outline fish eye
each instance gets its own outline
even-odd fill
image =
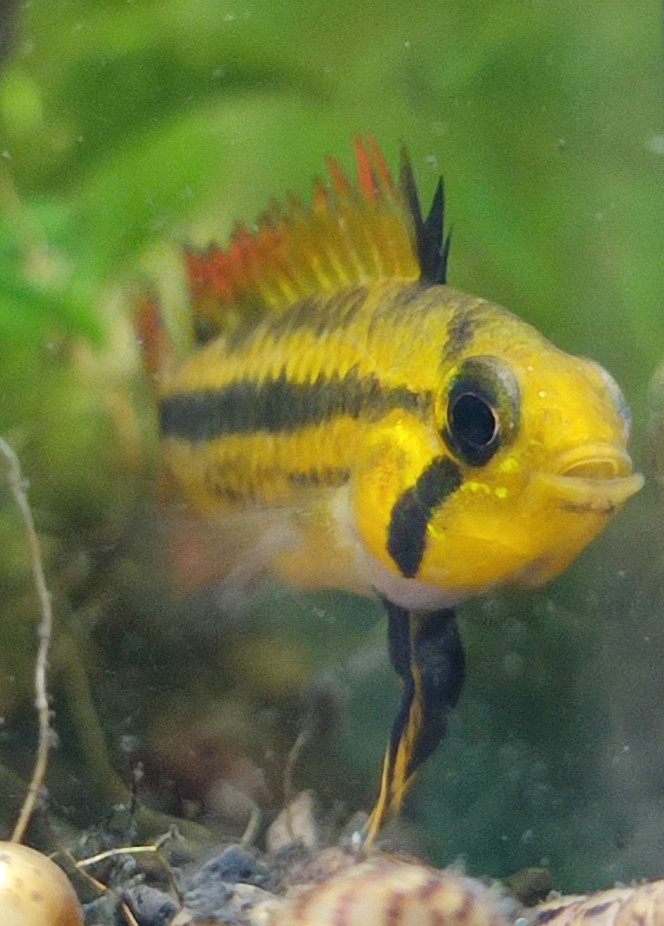
[[[477,449],[486,448],[498,435],[498,421],[492,408],[482,397],[471,392],[464,392],[460,395],[451,397],[448,407],[448,422],[450,430],[457,441],[463,441]]]
[[[449,448],[458,458],[471,465],[482,465],[488,462],[498,449],[512,438],[517,428],[519,409],[519,391],[517,381],[509,367],[496,357],[474,357],[465,361],[458,370],[448,387],[445,420],[442,435]]]

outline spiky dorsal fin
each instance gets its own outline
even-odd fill
[[[401,183],[397,187],[375,139],[356,139],[357,184],[353,186],[334,157],[326,159],[331,184],[315,183],[312,205],[308,206],[291,194],[284,205],[275,201],[260,218],[255,230],[238,224],[226,251],[212,245],[205,251],[185,250],[195,325],[203,335],[221,330],[228,331],[244,320],[270,312],[275,313],[308,296],[337,290],[346,286],[390,278],[412,280],[421,279],[424,284],[444,282],[448,243],[443,237],[443,193],[439,184],[429,216],[423,221],[411,164],[405,148],[401,150]]]
[[[445,237],[444,220],[445,203],[443,181],[439,178],[432,203],[426,219],[422,215],[413,169],[406,147],[402,145],[401,156],[400,186],[407,203],[409,212],[413,222],[418,261],[420,269],[420,278],[423,283],[442,284],[446,282],[447,264],[450,242],[450,236]]]

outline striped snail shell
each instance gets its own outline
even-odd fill
[[[499,891],[448,869],[440,871],[420,863],[391,856],[379,855],[327,875],[317,882],[293,889],[284,898],[267,901],[252,911],[251,926],[509,926],[513,921],[514,903]]]

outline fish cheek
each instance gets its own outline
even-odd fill
[[[421,581],[458,589],[470,595],[504,584],[518,574],[534,553],[531,542],[533,525],[523,503],[523,473],[514,471],[507,477],[499,472],[498,460],[485,467],[461,467],[462,481],[457,491],[449,496],[432,516],[428,524],[426,546],[419,574]]]
[[[440,443],[435,434],[423,421],[400,410],[396,410],[374,426],[361,447],[352,480],[352,507],[355,529],[362,544],[369,553],[390,570],[400,575],[407,575],[411,570],[411,565],[403,572],[390,551],[390,532],[394,533],[395,518],[399,521],[399,505],[440,453]],[[407,539],[408,517],[403,524],[403,542]],[[408,505],[401,510],[406,514]]]
[[[496,479],[496,472],[487,472],[484,480],[477,471],[468,475],[460,490],[445,503],[429,524],[426,547],[418,578],[432,584],[445,583],[470,595],[503,585],[540,586],[562,573],[605,526],[611,514],[607,511],[583,510],[561,504],[560,499],[535,491],[526,473],[516,472],[509,478]]]

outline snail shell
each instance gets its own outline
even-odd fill
[[[664,880],[659,880],[632,887],[614,888],[589,896],[569,896],[547,901],[534,908],[533,916],[528,919],[529,926],[619,926],[661,926],[664,922]]]
[[[440,871],[419,863],[389,856],[377,856],[325,876],[318,882],[294,889],[284,898],[267,901],[252,911],[251,926],[508,926],[512,921],[513,903],[507,899],[498,890],[449,870]]]
[[[0,923],[4,926],[83,926],[83,916],[74,890],[64,872],[45,855],[22,844],[0,841]]]

